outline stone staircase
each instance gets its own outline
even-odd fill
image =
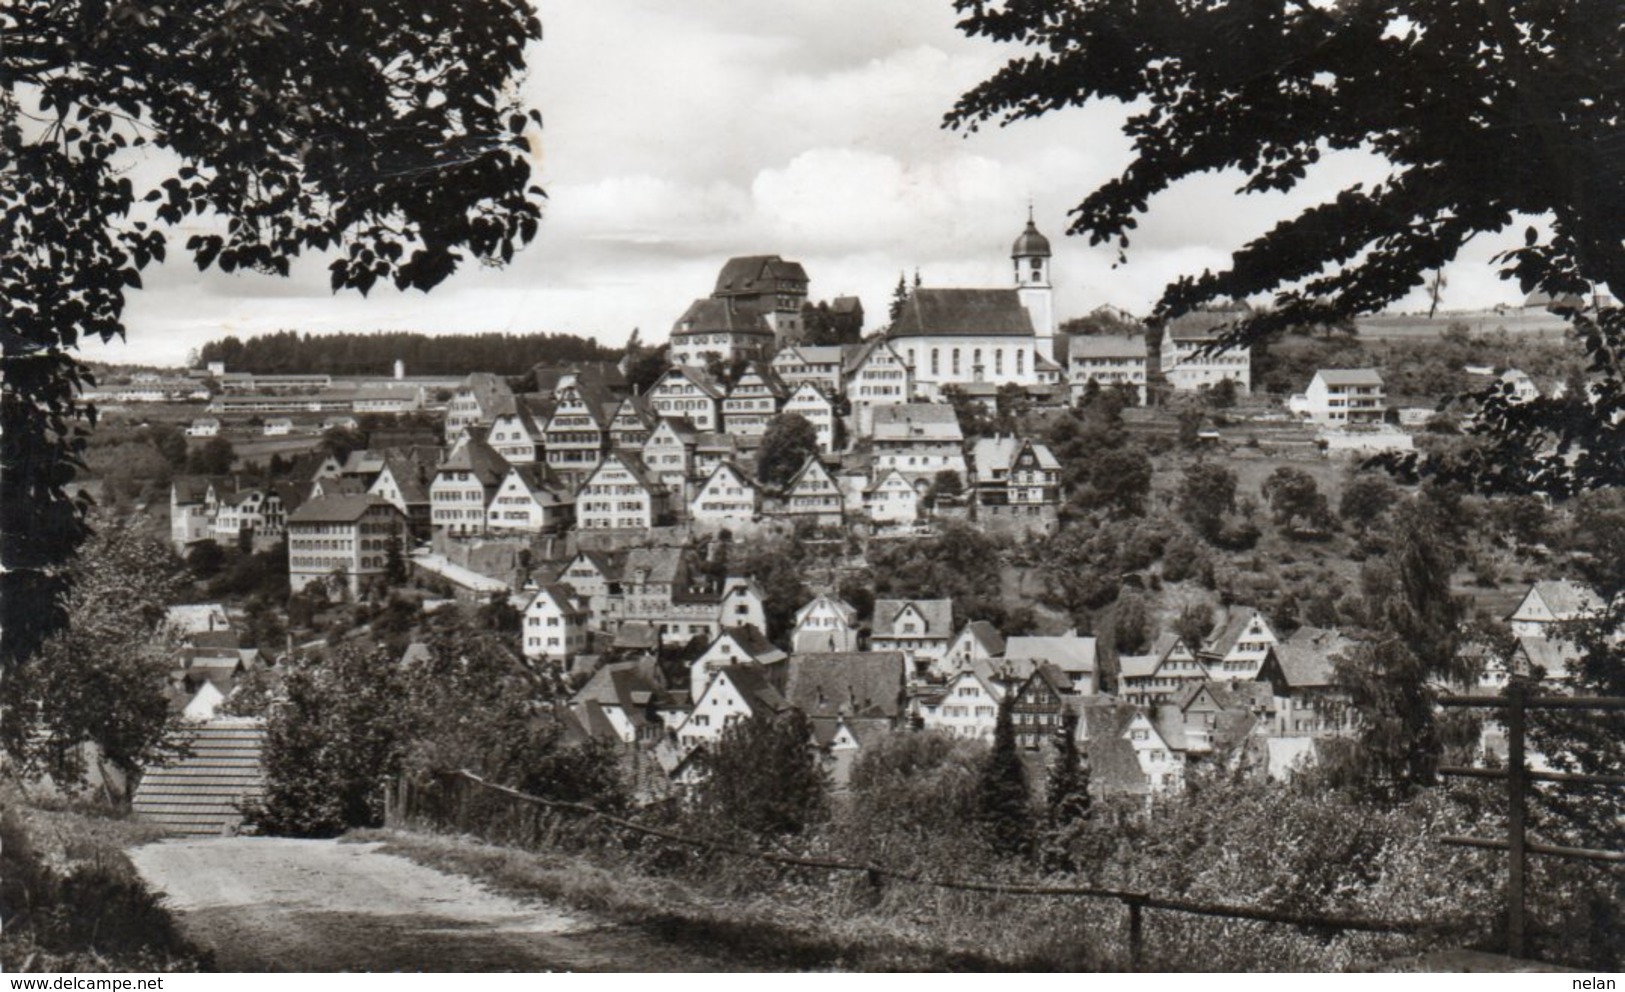
[[[247,718],[220,718],[188,728],[191,755],[168,766],[150,768],[140,780],[133,799],[133,810],[138,818],[161,826],[178,835],[217,836],[236,833],[242,824],[242,805],[262,795],[263,775],[261,756],[264,739],[263,721]]]

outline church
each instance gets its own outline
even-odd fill
[[[1029,210],[1028,225],[1012,245],[1013,288],[1001,289],[915,289],[887,336],[892,347],[912,370],[916,393],[931,400],[940,399],[942,386],[1049,385],[1060,381],[1064,372],[1055,359],[1055,329],[1050,243],[1037,229]]]

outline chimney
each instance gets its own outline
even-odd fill
[[[395,380],[403,380],[405,377],[405,368],[404,361],[400,359],[396,359],[393,368],[393,376]]]

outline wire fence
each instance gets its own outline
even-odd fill
[[[392,826],[471,832],[494,842],[531,847],[553,847],[563,838],[564,826],[555,819],[523,814],[523,810],[547,811],[608,827],[621,833],[776,866],[859,875],[877,887],[888,881],[941,890],[1015,897],[1116,901],[1126,910],[1129,965],[1138,970],[1146,960],[1145,918],[1148,911],[1291,926],[1326,933],[1348,932],[1457,938],[1484,931],[1484,918],[1420,919],[1390,919],[1330,913],[1302,912],[1200,901],[1149,892],[1085,885],[1048,885],[961,877],[837,859],[750,848],[712,838],[695,837],[671,829],[639,822],[583,804],[533,795],[486,779],[469,770],[442,773],[428,786],[404,778],[390,790],[388,823]]]

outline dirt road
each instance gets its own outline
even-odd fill
[[[222,971],[683,971],[728,969],[728,964],[673,947],[636,930],[492,893],[474,881],[447,874],[377,850],[381,845],[262,838],[167,841],[134,849],[130,855],[144,878],[163,894],[188,936],[213,952]]]

